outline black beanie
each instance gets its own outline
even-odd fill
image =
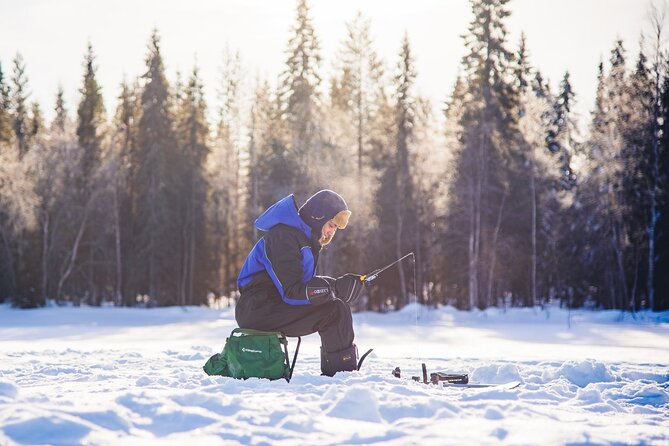
[[[339,229],[345,229],[351,214],[345,201],[340,195],[333,191],[329,190],[321,190],[313,195],[299,208],[298,212],[303,221],[309,225],[316,235],[320,236],[323,225],[332,219]]]

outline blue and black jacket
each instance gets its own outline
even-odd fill
[[[266,233],[255,245],[245,260],[237,280],[242,300],[246,294],[266,293],[280,297],[286,303],[292,305],[304,305],[324,303],[334,298],[332,290],[334,286],[332,278],[315,275],[318,258],[321,247],[317,237],[299,215],[294,196],[292,194],[277,202],[264,212],[255,222],[257,228]]]

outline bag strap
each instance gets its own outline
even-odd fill
[[[286,365],[289,367],[289,374],[285,378],[289,383],[292,378],[293,373],[300,346],[301,342],[301,336],[297,336],[298,341],[294,355],[292,365],[289,360],[289,357],[287,347],[287,340],[284,346],[284,353]]]
[[[294,355],[292,365],[290,368],[290,373],[288,382],[290,379],[292,379],[292,377],[295,365],[299,350],[301,342],[301,337],[298,336],[298,341]]]

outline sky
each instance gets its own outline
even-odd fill
[[[9,78],[15,55],[20,52],[25,61],[32,101],[38,101],[46,118],[51,120],[58,84],[62,85],[70,115],[75,114],[83,73],[83,60],[89,40],[96,56],[97,73],[108,115],[114,111],[123,79],[132,80],[144,72],[147,46],[152,29],[157,28],[161,36],[163,56],[168,77],[173,82],[178,70],[185,78],[197,63],[211,113],[218,108],[218,90],[225,51],[239,51],[249,88],[258,76],[274,83],[285,62],[285,51],[295,17],[296,0],[119,0],[111,1],[69,0],[0,0],[0,67]],[[628,62],[632,64],[638,51],[641,32],[650,28],[647,16],[649,0],[512,0],[509,4],[512,14],[507,21],[510,48],[516,49],[522,31],[526,34],[531,63],[540,69],[555,90],[568,69],[577,98],[576,112],[585,120],[594,101],[598,62],[607,59],[616,39],[622,38],[628,51]],[[402,37],[406,31],[415,54],[418,93],[430,99],[436,111],[442,108],[452,89],[465,49],[462,38],[472,18],[468,0],[310,0],[309,4],[314,25],[321,44],[323,61],[321,69],[325,79],[331,75],[335,55],[346,33],[346,24],[360,11],[371,20],[371,30],[376,50],[391,69],[396,66]]]

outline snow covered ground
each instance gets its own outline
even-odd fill
[[[19,311],[0,305],[0,445],[29,444],[77,445],[197,444],[308,445],[360,444],[427,445],[508,444],[669,444],[669,313],[637,315],[636,319],[618,312],[571,312],[555,309],[545,312],[530,309],[465,313],[448,308],[430,311],[413,305],[393,314],[355,314],[358,349],[376,348],[361,372],[339,373],[333,378],[319,376],[318,335],[304,338],[292,383],[253,379],[242,381],[204,375],[201,367],[210,355],[222,349],[225,337],[234,327],[233,311],[191,307],[159,309],[94,308],[51,308]],[[419,375],[421,361],[432,371],[469,373],[472,381],[502,383],[519,379],[523,385],[513,390],[440,388],[410,381],[410,375]],[[400,366],[404,379],[391,377],[392,368]]]

